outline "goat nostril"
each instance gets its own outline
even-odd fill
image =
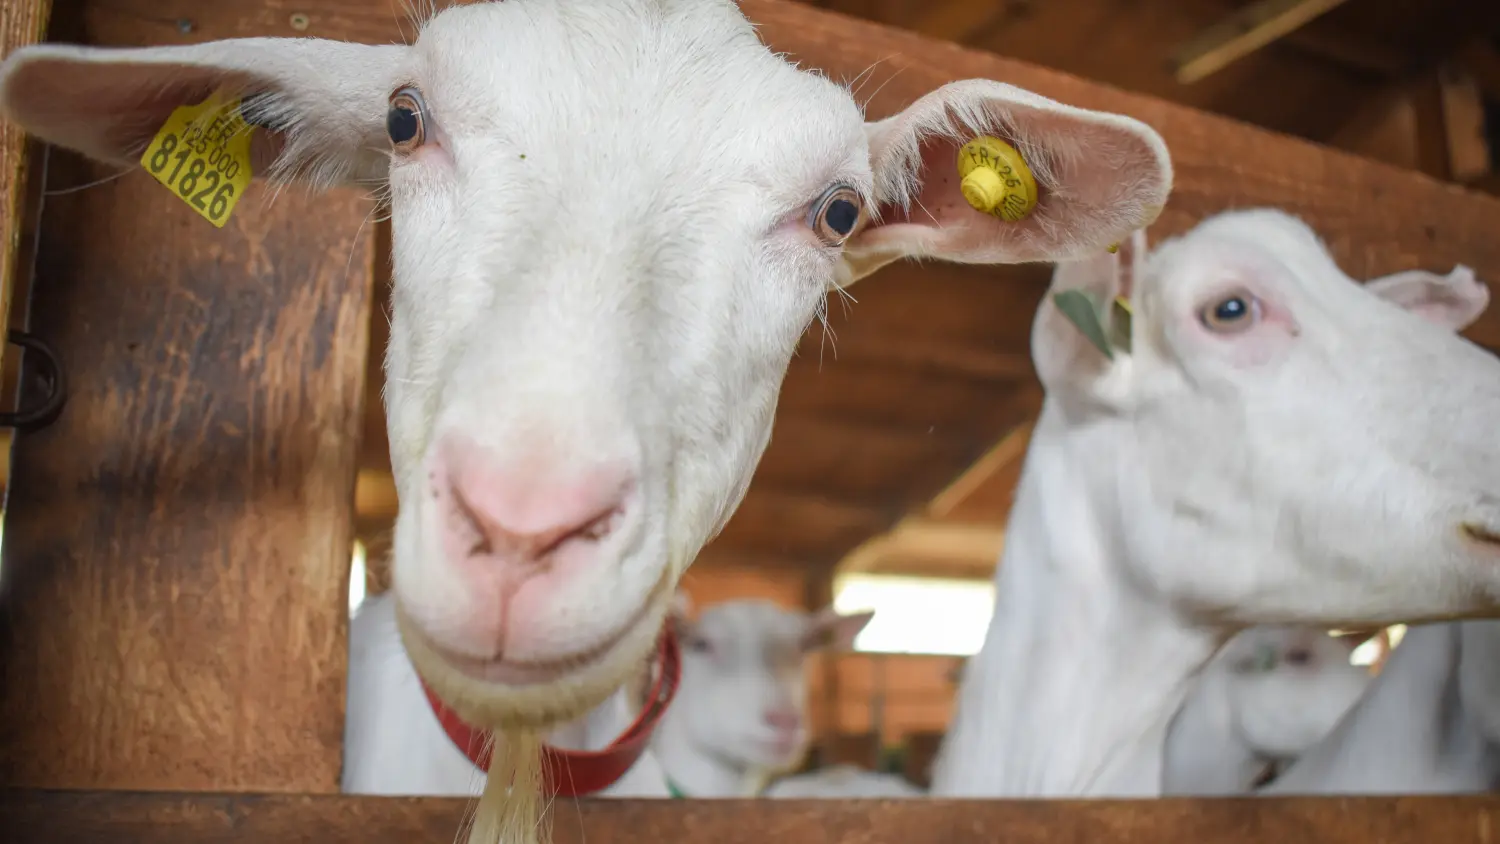
[[[444,524],[445,545],[454,559],[494,558],[495,563],[546,563],[570,543],[599,543],[618,531],[636,488],[636,478],[628,465],[620,463],[561,468],[537,462],[496,460],[494,455],[466,440],[447,441],[432,475],[433,489]]]

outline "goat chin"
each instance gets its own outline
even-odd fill
[[[554,727],[581,717],[601,704],[625,682],[655,644],[669,608],[672,590],[663,583],[650,595],[651,606],[642,619],[596,662],[557,680],[532,687],[509,687],[498,693],[494,686],[474,680],[451,666],[428,646],[424,637],[417,633],[397,601],[396,620],[405,648],[420,677],[463,721],[492,731],[491,765],[469,826],[468,844],[537,844],[550,840],[542,791],[542,739]]]
[[[596,660],[556,679],[527,686],[500,686],[474,679],[455,668],[434,651],[397,604],[396,617],[404,647],[417,672],[438,697],[466,723],[498,732],[541,731],[581,717],[602,703],[631,678],[630,674],[646,661],[664,623],[671,592],[664,584],[650,594],[650,607],[633,627]]]

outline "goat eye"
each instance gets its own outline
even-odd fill
[[[1235,293],[1217,301],[1204,308],[1200,314],[1200,318],[1205,326],[1216,333],[1231,334],[1242,332],[1253,326],[1259,319],[1261,311],[1260,303],[1255,297],[1245,293]]]
[[[425,141],[424,108],[420,93],[416,88],[406,87],[395,92],[390,99],[386,122],[388,134],[393,145],[398,152],[409,152],[421,146]]]
[[[1286,655],[1284,661],[1291,665],[1302,666],[1308,665],[1312,660],[1311,652],[1305,649],[1297,648],[1289,651]]]
[[[853,232],[859,220],[862,209],[862,200],[859,194],[848,186],[836,185],[823,194],[812,207],[808,225],[826,245],[833,247],[841,246]]]
[[[706,639],[699,637],[693,637],[687,641],[688,649],[695,653],[706,654],[712,651],[710,643]]]

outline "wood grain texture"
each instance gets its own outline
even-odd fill
[[[554,844],[993,844],[1198,844],[1271,844],[1275,842],[1366,844],[1373,842],[1488,844],[1500,821],[1500,797],[1479,796],[1324,799],[1178,799],[1139,801],[961,801],[920,800],[802,801],[706,800],[693,801],[595,800],[557,803]],[[0,795],[0,843],[15,844],[258,844],[265,842],[336,844],[450,844],[467,805],[464,800],[336,796],[312,797],[10,792]]]
[[[217,231],[141,172],[49,200],[44,218],[32,328],[65,359],[73,394],[56,424],[17,440],[4,548],[4,591],[0,598],[0,786],[336,792],[341,758],[352,499],[365,380],[371,248],[359,232],[369,205],[359,194],[338,192],[316,198],[291,189],[272,201],[259,183],[252,187],[225,228]],[[109,174],[98,169],[53,153],[54,174],[70,173],[66,184],[84,184]]]
[[[7,122],[0,122],[0,326],[7,326],[15,287],[29,282],[22,275],[18,260],[22,238],[28,231],[25,219],[29,195],[30,164],[36,150],[19,128]],[[5,56],[18,47],[40,42],[46,34],[52,6],[51,0],[0,0],[0,56]],[[0,362],[11,352],[7,344],[0,343]]]

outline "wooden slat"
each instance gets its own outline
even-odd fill
[[[1453,170],[1451,158],[1450,141],[1441,74],[1432,73],[1417,86],[1412,99],[1415,113],[1415,142],[1418,169],[1434,178],[1444,180],[1451,179]]]
[[[1488,844],[1500,822],[1500,797],[1479,796],[1299,799],[1186,799],[1119,801],[951,801],[933,800],[787,801],[723,800],[589,800],[556,804],[554,844],[920,844],[1199,844],[1222,844],[1422,842]],[[313,842],[329,844],[450,844],[468,803],[454,799],[9,792],[0,795],[0,837],[9,844],[255,844],[271,842]]]
[[[15,285],[29,283],[18,264],[18,257],[22,254],[21,241],[26,232],[27,199],[33,192],[28,189],[30,169],[36,146],[28,142],[23,131],[17,126],[0,122],[0,328],[8,325]],[[0,55],[8,55],[14,48],[41,41],[46,34],[52,6],[51,0],[0,0]],[[8,344],[0,343],[0,362],[10,353]]]
[[[253,187],[225,229],[216,230],[141,172],[48,199],[32,304],[33,330],[59,351],[74,389],[55,425],[17,438],[3,549],[5,588],[0,600],[0,786],[336,791],[340,769],[352,500],[364,390],[370,253],[368,238],[358,237],[369,203],[353,191],[316,197],[286,190],[272,203],[260,185]],[[54,153],[52,171],[64,186],[102,180],[111,170],[88,165],[60,168],[70,157]]]
[[[1342,4],[1346,0],[1260,0],[1240,8],[1181,47],[1173,60],[1178,81],[1185,84],[1196,82],[1237,60],[1289,33]]]

